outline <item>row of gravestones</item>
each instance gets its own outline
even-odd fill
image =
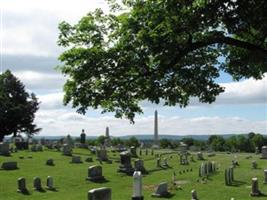
[[[24,194],[29,193],[29,191],[26,186],[26,179],[22,177],[17,180],[18,186],[17,192],[23,193]],[[33,186],[34,190],[39,191],[44,191],[44,188],[42,186],[41,179],[39,177],[35,177],[33,180]],[[48,190],[55,190],[53,178],[50,176],[48,176],[47,178],[46,187],[44,187]]]
[[[132,175],[135,170],[141,171],[142,173],[146,174],[147,172],[144,165],[144,161],[140,159],[135,160],[134,165],[134,167],[132,166],[131,157],[132,154],[130,152],[126,151],[120,153],[120,163],[119,167],[118,172],[121,172],[130,175]]]
[[[83,162],[80,156],[73,156],[71,161],[69,162],[72,163],[77,164],[82,163],[83,163]],[[51,158],[46,161],[46,165],[53,166],[55,165],[54,160]],[[85,159],[85,162],[93,162],[93,159],[90,157],[89,157]]]
[[[142,200],[144,199],[143,194],[142,177],[142,173],[139,171],[135,171],[133,175],[133,191],[132,200]],[[111,200],[112,192],[111,188],[107,188],[105,187],[103,188],[99,188],[88,191],[88,200]],[[155,190],[152,194],[153,197],[168,197],[170,196],[170,192],[168,190],[168,186],[167,182],[162,182],[157,186]],[[192,193],[192,200],[198,200],[197,194],[195,190],[192,190],[191,195]]]
[[[216,166],[216,164],[213,160],[212,162],[208,161],[209,162],[201,163],[201,164],[199,168],[199,177],[205,177],[215,173],[217,169]]]

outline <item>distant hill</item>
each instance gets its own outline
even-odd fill
[[[196,140],[200,140],[205,141],[211,136],[209,135],[159,135],[159,139],[163,139],[176,140],[180,140],[184,138],[192,138]],[[155,136],[151,135],[145,134],[143,135],[135,135],[117,136],[117,137],[123,140],[126,140],[130,138],[131,137],[135,137],[139,140],[153,140]],[[58,140],[66,136],[34,136],[35,139],[39,139],[44,138],[50,140]],[[219,135],[226,139],[232,136],[237,135],[235,134],[227,134],[223,135]],[[85,138],[90,139],[95,139],[99,136],[88,136]],[[73,136],[73,138],[77,138],[80,136]],[[248,135],[246,134],[240,134],[243,135]]]

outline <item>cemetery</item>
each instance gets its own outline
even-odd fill
[[[216,152],[216,156],[208,157],[209,152],[186,152],[195,159],[186,160],[186,165],[181,160],[181,150],[153,149],[154,155],[151,154],[152,149],[148,148],[144,149],[138,148],[136,152],[142,152],[133,157],[131,154],[132,147],[125,152],[111,151],[110,147],[100,147],[98,148],[106,152],[101,154],[105,157],[102,162],[97,153],[90,150],[90,148],[66,148],[67,144],[63,144],[59,152],[56,147],[51,149],[44,145],[42,147],[43,151],[38,151],[32,152],[32,147],[27,150],[20,150],[9,155],[11,156],[0,156],[0,161],[2,168],[0,171],[0,181],[1,185],[0,190],[1,196],[6,200],[14,200],[18,199],[23,200],[46,199],[53,200],[64,198],[71,200],[82,199],[108,200],[145,199],[150,200],[159,198],[166,199],[203,199],[207,200],[220,199],[265,199],[267,192],[267,177],[266,160],[262,158],[262,154],[248,153],[222,153]],[[71,150],[72,156],[62,153],[65,149]],[[238,166],[233,164],[234,159],[236,164],[238,161]],[[108,162],[104,161],[106,158],[112,162]],[[85,161],[90,157],[90,162]],[[29,158],[30,153],[32,158]]]
[[[267,200],[267,18],[267,0],[81,0],[0,0],[0,200],[160,200]]]

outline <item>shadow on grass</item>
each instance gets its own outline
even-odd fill
[[[167,168],[161,167],[159,168],[147,170],[148,173],[152,173],[164,170],[170,169],[172,168]]]
[[[23,195],[30,195],[32,194],[28,191],[30,190],[25,189],[27,190],[21,191],[17,191]]]
[[[153,196],[152,194],[152,198],[161,198],[170,199],[174,197],[176,195],[174,194],[171,193],[167,194],[161,197],[159,196]]]
[[[246,182],[242,181],[235,181],[230,185],[228,186],[237,187],[247,184]]]
[[[36,191],[42,193],[46,193],[46,190],[42,188],[40,189],[34,191]]]
[[[91,182],[99,184],[111,182],[109,180],[105,179],[102,180],[87,180],[87,182]]]

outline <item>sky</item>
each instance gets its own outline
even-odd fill
[[[66,21],[70,23],[75,23],[83,16],[97,8],[101,8],[107,11],[107,6],[104,0],[7,0],[0,0],[0,7],[2,11],[2,29],[0,38],[2,43],[2,64],[3,71],[9,69],[25,84],[27,89],[35,93],[41,102],[39,111],[36,114],[36,118],[35,123],[43,129],[39,134],[43,136],[60,135],[65,135],[69,134],[78,136],[83,128],[88,135],[97,136],[105,133],[105,126],[109,126],[110,134],[114,136],[126,135],[153,134],[153,118],[154,112],[157,108],[159,115],[159,134],[164,135],[169,135],[232,134],[254,132],[267,134],[267,75],[261,80],[247,79],[235,83],[229,75],[222,73],[217,82],[225,87],[225,92],[219,95],[215,103],[211,104],[201,104],[197,100],[193,99],[188,107],[184,108],[177,107],[165,107],[161,105],[155,105],[148,102],[141,102],[144,113],[136,117],[134,125],[130,124],[129,120],[125,119],[116,119],[112,113],[104,115],[100,114],[100,110],[95,110],[89,109],[86,115],[77,114],[70,106],[63,106],[62,99],[64,94],[62,88],[66,79],[55,68],[59,63],[57,59],[60,54],[64,49],[57,47],[58,29],[58,24],[62,21]]]

